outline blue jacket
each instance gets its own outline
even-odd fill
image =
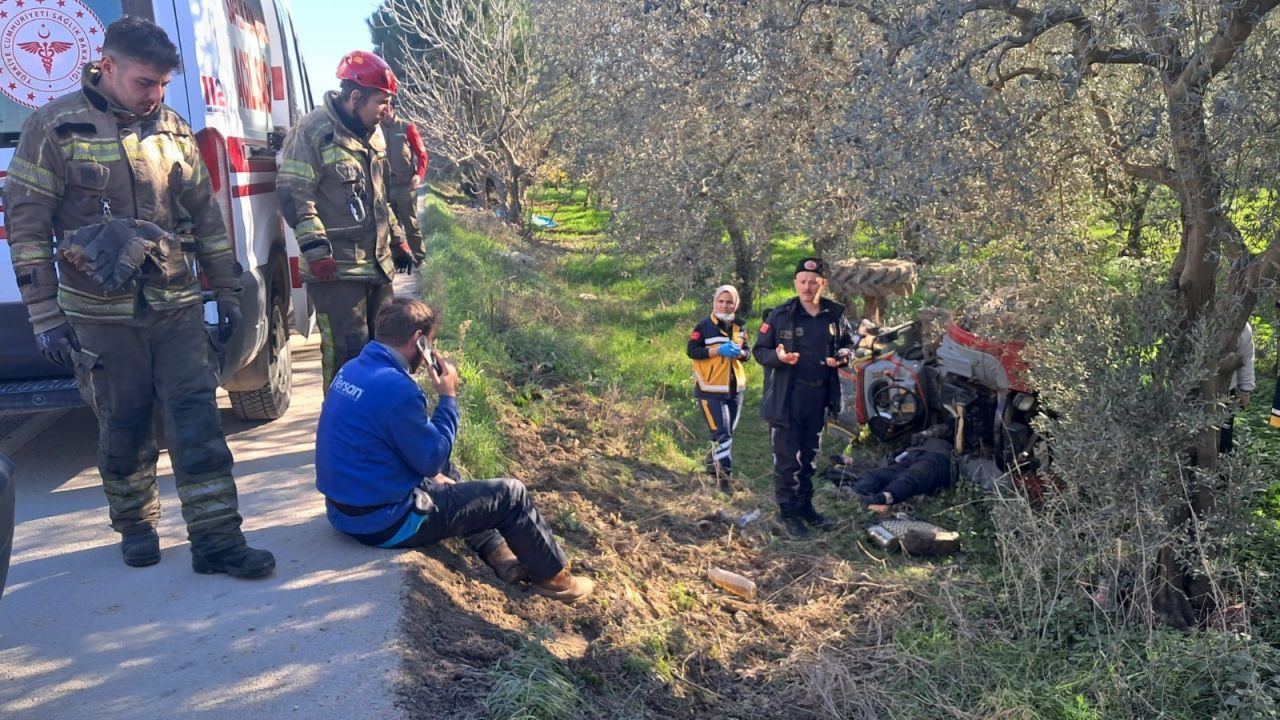
[[[402,521],[413,502],[412,489],[446,468],[457,433],[458,413],[454,397],[441,397],[435,411],[428,417],[426,396],[409,373],[400,355],[389,347],[373,340],[338,372],[324,400],[316,437],[316,488],[331,501],[363,509],[361,514],[346,514],[327,502],[329,522],[338,530],[354,534],[374,534]]]

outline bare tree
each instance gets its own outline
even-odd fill
[[[526,0],[386,0],[369,21],[376,37],[394,39],[382,44],[401,73],[400,110],[417,122],[432,151],[447,158],[481,190],[489,183],[500,189],[505,217],[520,224],[523,214],[522,198],[525,187],[543,159],[552,125],[539,116],[546,107],[540,94],[537,66]]]

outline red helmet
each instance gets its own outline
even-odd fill
[[[335,76],[341,80],[350,80],[364,87],[380,90],[393,95],[397,92],[397,83],[394,73],[384,59],[372,52],[357,50],[349,53],[341,59]]]

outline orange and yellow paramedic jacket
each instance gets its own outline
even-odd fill
[[[710,315],[701,320],[691,333],[686,353],[693,361],[693,373],[696,397],[718,397],[739,394],[746,388],[746,376],[742,361],[749,357],[748,339],[741,320],[735,319],[726,323]],[[724,358],[717,353],[719,345],[726,342],[739,344],[743,352],[738,358]]]

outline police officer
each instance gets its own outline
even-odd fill
[[[326,93],[320,106],[311,111],[291,130],[284,144],[276,188],[285,220],[293,227],[302,256],[303,274],[321,333],[322,366],[326,392],[339,368],[359,353],[373,335],[374,317],[392,297],[391,279],[396,264],[412,263],[412,254],[406,243],[392,240],[394,221],[388,203],[386,146],[380,126],[397,88],[396,78],[384,59],[367,51],[353,51],[341,59],[337,71],[341,89]]]
[[[216,401],[216,370],[203,317],[201,287],[190,262],[194,256],[215,292],[221,338],[226,341],[239,323],[240,271],[189,124],[161,101],[180,56],[160,27],[137,17],[124,17],[106,28],[101,60],[84,66],[81,90],[47,103],[25,121],[4,188],[5,220],[17,280],[41,349],[49,360],[74,371],[83,394],[100,421],[98,463],[114,529],[121,533],[124,562],[138,568],[161,560],[156,525],[161,514],[155,476],[158,451],[153,425],[153,408],[158,400],[170,431],[170,453],[196,571],[254,578],[270,574],[276,563],[270,552],[248,548],[242,533],[231,456],[222,431]]]
[[[836,413],[841,402],[836,368],[847,359],[853,344],[843,320],[843,306],[821,296],[825,285],[823,260],[811,257],[800,260],[795,269],[794,285],[797,295],[769,313],[761,327],[759,339],[753,351],[754,359],[772,372],[763,394],[761,413],[769,425],[774,465],[775,494],[783,523],[795,537],[809,536],[808,526],[825,530],[829,523],[812,505],[812,480],[827,412]]]
[[[394,104],[382,121],[382,131],[385,139],[389,174],[389,199],[394,215],[412,255],[412,263],[397,262],[397,271],[407,272],[421,263],[425,255],[424,244],[419,222],[417,189],[425,176],[428,163],[428,157],[425,145],[415,124],[399,117]]]

